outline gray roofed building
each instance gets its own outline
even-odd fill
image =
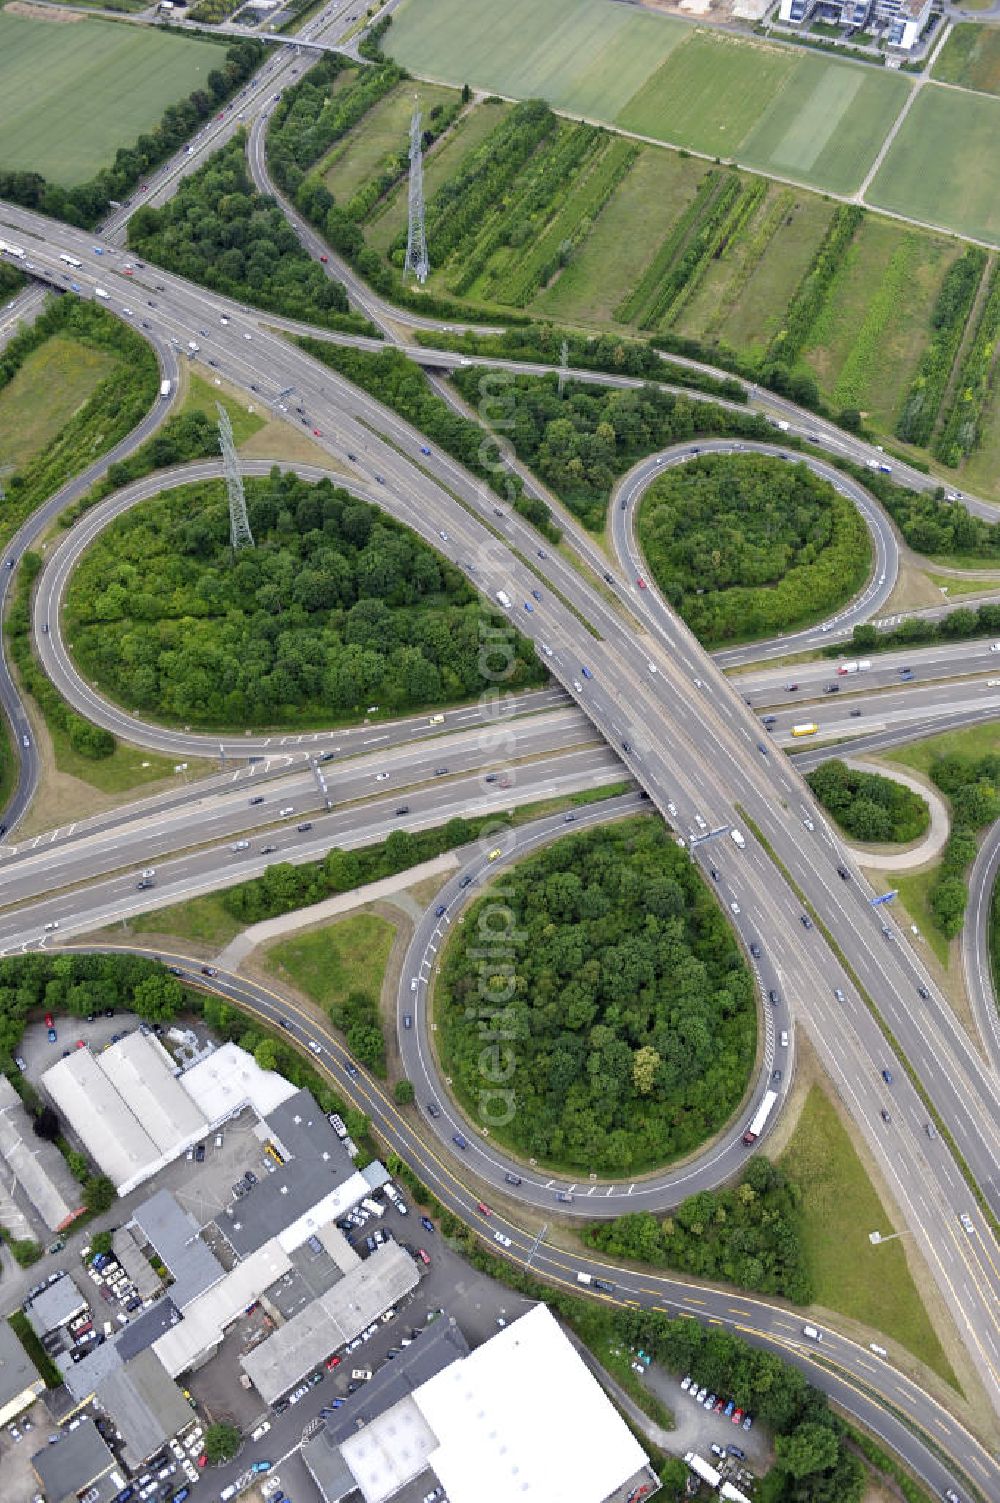
[[[323,1295],[310,1303],[266,1340],[238,1360],[265,1402],[272,1403],[334,1351],[355,1338],[385,1310],[409,1294],[419,1284],[419,1270],[410,1255],[393,1241],[379,1247]]]
[[[66,1324],[87,1307],[88,1302],[70,1275],[66,1274],[47,1286],[31,1299],[26,1312],[29,1323],[40,1337]]]
[[[112,1249],[140,1296],[144,1299],[149,1298],[158,1292],[161,1286],[161,1279],[141,1250],[136,1236],[130,1226],[115,1229],[112,1238]]]
[[[101,1436],[93,1419],[87,1417],[74,1429],[65,1433],[56,1443],[45,1446],[32,1456],[32,1465],[50,1503],[59,1503],[67,1497],[74,1497],[96,1483],[116,1466],[115,1457]]]
[[[62,1228],[83,1211],[81,1186],[71,1173],[58,1147],[34,1135],[30,1117],[14,1087],[6,1077],[0,1076],[0,1153],[46,1226],[53,1232]]]
[[[6,1423],[31,1404],[44,1387],[43,1381],[20,1341],[8,1323],[4,1319],[0,1324],[0,1423]]]
[[[68,1353],[59,1353],[54,1360],[63,1374],[65,1385],[79,1405],[83,1404],[90,1398],[109,1373],[122,1364],[122,1359],[114,1341],[107,1341],[96,1345],[79,1363],[73,1363]]]
[[[96,1402],[113,1420],[124,1441],[124,1460],[132,1471],[192,1420],[192,1411],[176,1383],[170,1377],[154,1352],[148,1348],[119,1369],[110,1373],[97,1389]]]
[[[219,1217],[217,1222],[238,1255],[244,1258],[277,1236],[289,1252],[327,1221],[336,1218],[368,1192],[367,1185],[309,1090],[301,1089],[271,1112],[265,1120],[260,1135],[273,1141],[285,1162],[259,1182],[234,1208],[233,1214]],[[311,1225],[309,1214],[327,1198],[327,1205]]]
[[[326,1503],[336,1503],[359,1490],[359,1479],[349,1462],[353,1462],[358,1473],[371,1477],[373,1467],[382,1469],[387,1497],[426,1470],[438,1440],[409,1400],[416,1389],[470,1351],[464,1335],[453,1318],[443,1318],[430,1325],[394,1362],[385,1364],[346,1407],[328,1418],[324,1427],[302,1443],[301,1454]]]
[[[115,1347],[123,1361],[128,1362],[140,1352],[151,1346],[182,1318],[171,1298],[167,1295],[154,1302],[151,1307],[132,1318],[119,1332],[115,1339]]]
[[[201,1237],[198,1223],[181,1207],[172,1193],[161,1189],[145,1201],[133,1214],[132,1223],[141,1238],[151,1244],[173,1278],[169,1296],[180,1311],[194,1299],[224,1277],[225,1269]]]

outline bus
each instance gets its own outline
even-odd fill
[[[777,1091],[767,1090],[754,1116],[743,1135],[743,1143],[748,1146],[757,1141],[764,1129],[778,1097]]]
[[[59,258],[62,262],[73,268],[78,269],[83,265],[80,259],[66,253],[62,253]]]
[[[818,725],[815,721],[792,726],[791,735],[796,738],[815,734],[818,730]]]
[[[5,253],[17,259],[21,260],[25,259],[26,253],[23,248],[0,238],[0,253]]]

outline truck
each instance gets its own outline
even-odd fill
[[[746,844],[745,836],[740,830],[733,828],[730,833],[734,844],[741,850],[745,848]]]
[[[745,1131],[742,1140],[745,1146],[750,1146],[758,1140],[778,1099],[778,1093],[769,1089],[765,1094],[754,1116]]]
[[[189,339],[187,349],[192,356],[200,351],[200,347],[197,342]]]
[[[11,242],[0,239],[0,253],[9,255],[19,260],[25,259],[26,253],[23,248]]]
[[[688,1451],[684,1457],[685,1462],[690,1469],[713,1489],[717,1489],[721,1481],[721,1474],[694,1452]]]
[[[796,738],[816,734],[819,728],[817,723],[813,722],[809,722],[792,726],[791,735]]]
[[[161,381],[160,388],[160,394],[161,398],[167,398],[171,395],[172,385],[171,380],[166,378]]]
[[[589,1286],[592,1284],[592,1276],[585,1272],[579,1270],[576,1276],[578,1284]]]
[[[782,432],[788,432],[790,426],[787,421],[775,419],[773,420],[773,425]]]
[[[107,290],[99,286],[95,286],[95,296],[99,299],[105,301],[109,300],[109,294]]]
[[[496,591],[496,598],[503,608],[508,609],[512,607],[511,597],[503,590]]]
[[[842,676],[870,670],[872,665],[870,660],[865,659],[847,662],[838,666],[837,673]]]

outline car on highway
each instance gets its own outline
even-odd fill
[[[57,1030],[53,1027],[50,1026],[47,1031],[47,1036],[48,1042],[53,1043],[57,1042]]]
[[[308,1040],[308,1049],[315,1054],[318,1055],[322,1052],[322,1047],[317,1040]]]
[[[506,1172],[504,1177],[506,1183],[516,1186],[522,1185],[522,1177],[512,1172]]]
[[[452,1140],[458,1148],[465,1150],[468,1146],[467,1139],[460,1133],[452,1133]]]
[[[751,956],[756,959],[760,959],[762,953],[759,945],[755,942],[751,942],[749,947]]]
[[[502,1246],[508,1248],[512,1245],[511,1238],[498,1230],[494,1232],[494,1240]]]
[[[882,1108],[880,1113],[883,1123],[887,1124],[891,1124],[891,1116],[887,1109]]]
[[[961,1224],[964,1230],[969,1234],[973,1234],[974,1230],[974,1226],[971,1217],[968,1213],[960,1213],[959,1218]]]
[[[808,915],[804,913],[800,915],[800,921],[806,930],[810,930],[813,926],[812,921]]]
[[[441,1110],[438,1104],[432,1100],[427,1103],[427,1110],[429,1115],[433,1118],[438,1118],[441,1114]]]
[[[483,1215],[487,1217],[492,1215],[491,1209],[484,1202],[480,1201],[477,1204],[477,1210]]]
[[[500,858],[502,854],[501,848],[493,848],[488,855],[488,861],[492,862]]]
[[[638,588],[643,590],[647,588],[646,582],[643,576],[637,576],[636,583]]]
[[[412,1029],[412,1014],[403,1014],[403,1025],[405,1030],[409,1030]]]
[[[882,1077],[886,1084],[891,1086],[893,1083],[893,1076],[888,1068],[883,1068],[881,1072]]]
[[[210,977],[215,977],[218,973],[217,968],[208,965],[200,967],[201,974]]]

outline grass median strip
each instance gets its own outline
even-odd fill
[[[874,1000],[857,975],[840,946],[761,830],[743,808],[737,803],[738,813],[793,891],[837,958],[901,1063],[942,1138],[947,1144],[987,1223],[995,1235],[1000,1235],[1000,1226],[948,1127],[934,1105],[897,1039]]]

